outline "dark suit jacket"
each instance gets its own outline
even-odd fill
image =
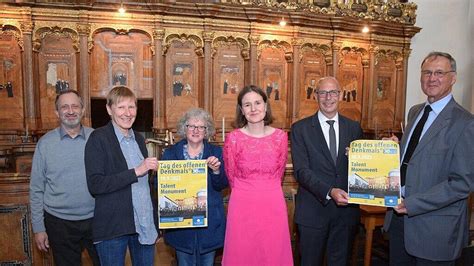
[[[114,131],[112,122],[109,122],[106,126],[96,129],[87,141],[85,149],[85,163],[88,188],[91,194],[95,199],[95,206],[93,222],[93,241],[109,240],[121,236],[136,233],[132,201],[131,185],[138,181],[134,169],[128,169],[126,160],[121,150],[120,145]],[[147,159],[148,155],[144,139],[138,132],[134,132],[136,140],[143,156]]]
[[[291,148],[294,171],[295,178],[299,184],[296,200],[295,213],[295,222],[299,224],[312,227],[316,227],[324,225],[331,217],[339,216],[349,224],[354,224],[359,222],[359,210],[358,205],[351,205],[344,207],[339,207],[331,200],[327,200],[326,197],[331,188],[340,188],[347,191],[348,175],[348,159],[346,155],[346,147],[349,147],[351,141],[362,138],[362,130],[359,123],[351,120],[339,114],[339,142],[337,164],[335,165],[332,159],[319,122],[317,114],[301,120],[293,124],[291,131]]]
[[[409,162],[406,175],[405,198],[405,203],[408,213],[404,218],[404,232],[405,245],[407,252],[414,256],[431,260],[453,260],[460,256],[462,248],[466,246],[468,242],[467,198],[470,192],[470,185],[472,185],[474,160],[474,122],[473,115],[464,109],[454,99],[453,98],[440,113],[433,123],[420,140]],[[412,107],[409,112],[406,132],[410,132],[419,113],[423,111],[424,103]],[[389,211],[386,217],[384,229],[388,231],[393,212]],[[408,144],[408,134],[405,134],[400,142],[402,152]]]

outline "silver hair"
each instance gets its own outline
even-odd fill
[[[211,116],[208,112],[201,108],[192,108],[187,111],[179,121],[177,125],[177,134],[182,138],[186,138],[186,130],[187,130],[186,126],[189,120],[192,119],[196,119],[200,120],[204,122],[206,127],[205,134],[205,138],[208,139],[214,135],[216,131],[215,129],[214,122]]]
[[[327,77],[323,77],[318,80],[316,87],[316,91],[319,91],[321,84],[328,80],[333,80],[336,84],[337,89],[340,90],[340,85],[338,81],[335,77],[329,76],[325,76]]]
[[[451,71],[457,72],[456,71],[456,62],[454,58],[448,53],[436,51],[431,51],[423,60],[421,65],[422,67],[426,60],[432,57],[443,57],[449,60],[450,61]]]

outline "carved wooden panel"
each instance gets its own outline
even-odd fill
[[[41,252],[37,249],[33,242],[34,237],[31,227],[29,204],[29,176],[17,173],[0,173],[0,223],[2,226],[2,232],[4,232],[0,237],[0,265],[52,265],[52,260],[49,254]]]
[[[258,84],[268,96],[274,118],[273,126],[278,127],[285,127],[286,125],[288,94],[288,82],[287,63],[285,57],[285,52],[283,48],[267,47],[262,49],[258,67],[259,71],[258,80],[259,80]]]
[[[198,84],[199,73],[198,62],[198,55],[195,53],[196,45],[191,41],[174,40],[171,43],[166,55],[166,87],[165,91],[166,97],[166,118],[168,127],[175,128],[178,121],[187,110],[192,107],[198,107],[198,103],[200,90]]]
[[[297,102],[299,103],[299,107],[297,119],[301,119],[314,114],[318,108],[318,105],[315,92],[316,88],[317,81],[322,77],[326,76],[326,66],[325,59],[323,54],[314,50],[307,46],[303,46],[301,52],[302,58],[300,64],[300,72],[301,76],[299,79],[300,84]]]
[[[41,118],[42,125],[44,129],[51,129],[58,126],[58,119],[55,113],[55,100],[57,93],[63,90],[70,89],[77,90],[77,79],[76,52],[73,46],[73,41],[68,35],[64,36],[57,34],[45,35],[42,41],[38,56],[39,83]]]
[[[90,88],[91,97],[100,98],[105,98],[109,90],[115,86],[122,85],[129,87],[136,94],[137,98],[153,98],[153,65],[152,56],[150,48],[151,42],[151,38],[146,34],[139,32],[130,32],[127,34],[120,34],[110,31],[105,31],[94,34],[94,45],[91,58],[91,84]]]
[[[23,96],[21,48],[20,47],[16,36],[18,32],[11,30],[0,31],[0,106],[4,109],[0,113],[0,120],[1,128],[5,130],[22,129],[23,127],[24,114],[23,109]]]
[[[354,48],[343,48],[340,54],[338,69],[338,74],[337,76],[340,83],[342,100],[339,105],[339,110],[341,114],[354,120],[360,121],[362,116],[362,108],[363,82],[363,75],[362,56],[360,52]]]
[[[27,205],[0,205],[0,224],[2,224],[2,230],[9,233],[0,237],[0,246],[4,248],[0,248],[0,263],[3,265],[32,265],[32,248],[30,239],[31,231],[29,225],[29,214]]]
[[[375,130],[375,134],[387,130],[393,131],[395,124],[395,114],[397,79],[396,75],[397,73],[395,58],[382,52],[376,55],[375,70],[375,75],[373,89],[370,93],[369,106],[369,115],[368,113],[369,128]]]
[[[241,47],[236,43],[228,43],[225,45],[220,45],[217,47],[214,61],[213,78],[213,109],[213,116],[216,121],[220,121],[224,116],[228,128],[235,118],[235,114],[237,101],[237,96],[239,92],[246,84],[244,84],[244,60],[241,54]]]

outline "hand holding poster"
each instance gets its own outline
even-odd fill
[[[400,171],[399,146],[396,142],[388,140],[359,140],[351,142],[349,152],[348,193],[350,197],[349,202],[358,204],[379,206],[392,207],[401,202],[400,189]]]
[[[158,174],[158,188],[159,208],[158,213],[159,229],[198,227],[207,227],[207,165],[206,160],[171,160],[169,161],[159,161]]]

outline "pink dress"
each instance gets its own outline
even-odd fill
[[[264,266],[269,265],[293,265],[286,205],[282,189],[282,182],[287,156],[288,138],[286,132],[278,129],[270,135],[259,138],[248,136],[238,128],[226,136],[224,151],[225,168],[231,188],[231,193],[228,208],[227,223],[222,264],[226,266],[243,265],[247,266],[254,265]]]

